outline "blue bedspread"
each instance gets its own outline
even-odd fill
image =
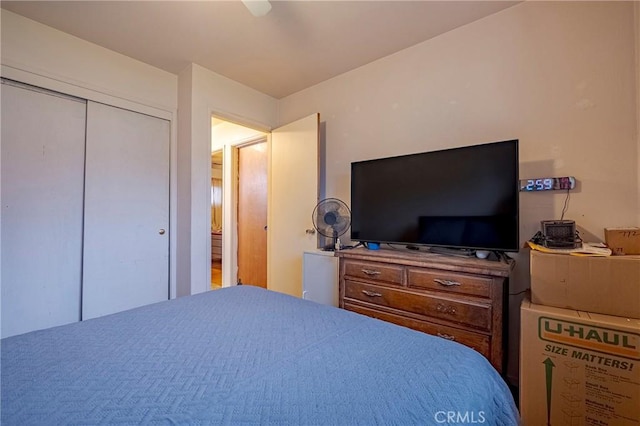
[[[452,424],[451,418],[490,425],[516,425],[519,416],[505,382],[482,356],[462,345],[350,312],[249,286],[239,286],[168,301],[96,319],[8,338],[1,340],[1,425],[185,424],[266,424],[327,425],[372,424],[421,425]]]

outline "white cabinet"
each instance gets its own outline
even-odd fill
[[[304,252],[303,257],[303,299],[309,300],[326,305],[338,306],[338,258],[334,256],[334,252],[318,250]]]
[[[2,178],[1,182],[2,210],[1,223],[2,337],[87,319],[163,300],[169,299],[169,159],[170,125],[168,121],[134,112],[10,82],[2,82]]]

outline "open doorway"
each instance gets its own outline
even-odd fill
[[[219,150],[211,153],[211,289],[217,289],[222,287],[222,213],[223,191],[223,151]]]
[[[239,265],[239,236],[238,205],[239,201],[238,184],[239,179],[238,164],[241,160],[241,149],[265,142],[267,163],[267,224],[260,220],[258,230],[267,239],[267,273],[266,284],[268,289],[300,297],[303,293],[302,276],[302,254],[307,250],[316,250],[318,241],[316,235],[306,231],[313,228],[311,213],[318,201],[318,168],[319,114],[315,113],[274,129],[258,130],[212,115],[211,130],[211,152],[223,151],[222,251],[222,288],[238,284],[239,279],[245,284],[261,285],[255,280],[241,276]],[[255,246],[253,238],[249,238],[249,243]]]
[[[240,279],[245,284],[254,284],[256,280],[254,272],[250,275],[240,274],[242,265],[252,265],[257,262],[253,252],[260,248],[258,243],[263,237],[266,242],[266,218],[258,225],[251,228],[244,222],[239,222],[239,213],[246,212],[252,214],[256,209],[249,204],[264,197],[265,209],[266,203],[267,132],[257,130],[212,115],[211,128],[211,145],[212,165],[211,170],[212,190],[211,227],[211,289],[236,285]],[[240,198],[241,185],[239,181],[242,176],[251,176],[251,173],[242,173],[240,168],[250,170],[257,169],[256,173],[262,175],[263,189],[255,189],[253,184],[244,187],[245,199]],[[220,210],[215,209],[215,197],[218,193],[214,187],[215,179],[220,173]],[[264,153],[263,166],[255,164],[255,160],[250,160],[250,154],[260,150]],[[263,281],[266,287],[266,272]],[[266,271],[266,258],[263,269]],[[248,207],[242,207],[245,202]]]

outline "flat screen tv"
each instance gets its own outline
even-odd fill
[[[355,162],[351,163],[351,207],[352,213],[351,240],[367,243],[389,243],[416,246],[428,246],[472,250],[501,251],[519,251],[519,197],[518,140],[504,141],[415,154]]]

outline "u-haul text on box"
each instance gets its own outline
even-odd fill
[[[640,320],[602,315],[537,305],[524,301],[521,310],[521,355],[520,408],[524,425],[557,425],[578,426],[582,425],[605,426],[640,425]]]

